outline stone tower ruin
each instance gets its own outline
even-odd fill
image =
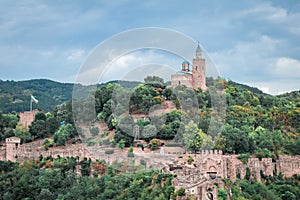
[[[6,138],[6,160],[9,161],[9,160],[14,162],[17,160],[18,154],[17,156],[18,151],[17,151],[19,147],[21,142],[20,138],[16,137],[9,137],[11,138]]]
[[[28,128],[29,124],[30,126],[33,121],[34,121],[35,117],[35,115],[39,112],[36,108],[36,110],[30,111],[26,111],[22,113],[19,113],[19,118],[20,116],[19,123],[20,123],[26,127]]]

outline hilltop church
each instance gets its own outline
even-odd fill
[[[196,49],[196,56],[193,60],[192,69],[190,69],[190,64],[187,60],[182,63],[182,69],[175,74],[171,75],[171,85],[172,87],[176,87],[178,85],[184,85],[190,88],[196,89],[201,88],[203,92],[207,90],[206,83],[206,65],[205,60],[202,56],[202,52],[200,47],[198,43],[198,45]]]

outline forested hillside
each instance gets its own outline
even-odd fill
[[[42,79],[37,80],[19,81],[0,81],[0,110],[5,113],[8,113],[14,111],[19,112],[24,111],[28,111],[30,108],[30,96],[32,95],[36,97],[40,102],[34,107],[39,109],[47,111],[52,111],[55,106],[71,99],[72,92],[73,88],[73,84],[67,83],[60,83],[48,80]]]
[[[123,87],[116,81],[107,84],[99,85],[98,89],[90,93],[91,97],[95,98],[95,109],[97,116],[97,120],[104,122],[112,132],[113,144],[117,146],[120,142],[129,147],[133,142],[133,126],[139,126],[139,136],[149,142],[153,139],[176,140],[190,151],[197,151],[203,149],[219,149],[226,153],[249,154],[259,157],[276,157],[281,154],[299,155],[300,151],[300,113],[299,92],[294,92],[278,96],[273,96],[262,93],[258,90],[239,84],[219,78],[215,80],[208,78],[207,83],[210,88],[206,91],[194,91],[181,85],[173,89],[168,87],[160,77],[148,77],[143,84],[120,82],[126,83]],[[17,125],[17,116],[13,114],[0,114],[1,129],[0,138],[3,142],[5,138],[16,135],[24,142],[40,138],[54,137],[54,142],[60,145],[64,145],[66,141],[78,135],[74,125],[74,113],[78,113],[76,117],[77,122],[89,123],[96,119],[91,112],[86,111],[86,104],[90,99],[77,99],[73,104],[77,106],[72,109],[72,102],[68,100],[72,84],[63,84],[45,80],[33,80],[26,82],[2,82],[2,87],[6,84],[8,88],[2,89],[1,96],[10,95],[10,99],[16,98],[23,92],[22,98],[28,98],[23,94],[30,91],[24,89],[25,85],[33,90],[33,94],[40,100],[39,106],[47,105],[45,97],[52,99],[53,111],[46,114],[46,109],[37,115],[35,120],[27,130]],[[171,102],[176,106],[173,110],[134,121],[132,116],[141,115],[147,116],[153,108],[160,106],[166,101]],[[90,143],[102,143],[107,139],[95,138],[85,138]],[[191,113],[198,114],[198,120],[190,119]],[[224,99],[223,105],[214,106],[222,101],[211,99]],[[61,121],[66,122],[66,126],[58,126]],[[219,110],[225,110],[222,115],[216,114]],[[196,101],[191,99],[191,94],[195,94]],[[180,98],[185,99],[184,103],[180,102]],[[194,133],[193,138],[187,136]],[[90,126],[91,130],[96,129]],[[67,101],[67,103],[57,103]]]
[[[0,81],[0,110],[4,113],[29,111],[30,107],[30,96],[32,95],[38,99],[38,104],[34,105],[34,108],[37,108],[46,112],[53,111],[55,106],[71,100],[74,84],[70,83],[62,83],[44,79],[34,79],[36,80],[16,81]],[[109,83],[117,82],[121,84],[124,88],[132,87],[136,86],[139,82],[120,81],[110,81]],[[88,86],[80,86],[76,89],[83,89]],[[100,87],[108,83],[100,84],[97,86]]]
[[[170,199],[171,195],[174,195],[174,188],[171,183],[172,175],[162,173],[158,171],[145,171],[140,167],[131,165],[123,166],[126,171],[122,172],[113,169],[110,165],[109,167],[100,161],[95,162],[85,159],[81,160],[72,157],[68,158],[56,158],[49,157],[47,158],[42,158],[38,161],[34,162],[29,161],[21,164],[17,163],[7,162],[0,161],[0,200],[7,200],[28,199],[49,200],[62,199],[69,200],[78,199],[82,200],[87,199],[114,199],[119,200],[128,199],[159,200]],[[76,172],[76,166],[80,166],[79,176]],[[90,169],[94,170],[93,174]],[[122,163],[114,163],[120,165]]]

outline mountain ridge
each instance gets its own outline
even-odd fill
[[[74,85],[78,85],[80,89],[81,88],[91,87],[73,83],[60,82],[48,79],[40,78],[42,79],[34,79],[17,81],[13,80],[0,80],[0,110],[4,113],[17,112],[21,112],[29,110],[30,100],[30,95],[35,96],[40,102],[33,107],[46,111],[52,111],[55,106],[68,101],[72,100],[72,94]],[[142,83],[137,81],[124,81],[112,80],[112,81],[97,84],[97,88],[111,83],[119,83],[122,87],[127,88],[131,88],[136,86]],[[230,85],[246,89],[256,94],[272,96],[263,92],[257,88],[229,80],[228,83]],[[300,96],[298,91],[293,91],[282,94],[276,96],[281,98],[285,98],[292,95]]]

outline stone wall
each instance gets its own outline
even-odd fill
[[[0,147],[0,160],[5,161],[6,161],[6,145],[5,144],[1,144]]]
[[[50,156],[54,158],[57,158],[58,156],[63,157],[77,157],[82,158],[86,157],[87,158],[91,158],[91,157],[85,147],[81,144],[74,144],[61,147],[56,147],[50,148],[46,151],[43,146],[35,146],[38,144],[27,144],[25,145],[21,145],[17,152],[18,156],[18,157],[17,161],[22,162],[26,161],[27,160],[35,160],[39,158],[41,156],[46,157]]]
[[[214,177],[219,178],[228,178],[235,181],[238,174],[241,178],[245,178],[247,167],[250,171],[250,179],[261,181],[261,171],[266,175],[272,175],[276,170],[277,174],[282,173],[285,177],[289,177],[295,174],[300,174],[300,156],[295,156],[281,155],[278,159],[264,158],[260,159],[256,158],[249,158],[247,163],[243,163],[238,159],[238,155],[223,155],[222,151],[211,150],[201,151],[196,154],[183,154],[179,155],[173,154],[162,156],[157,153],[149,153],[137,152],[135,158],[127,158],[125,152],[115,148],[112,155],[105,154],[105,149],[94,147],[86,147],[85,144],[68,144],[67,146],[59,147],[53,147],[46,151],[43,146],[43,140],[40,140],[20,145],[20,139],[16,137],[6,138],[6,143],[0,145],[0,160],[8,161],[9,160],[22,162],[28,160],[37,160],[41,155],[44,157],[50,156],[55,157],[71,157],[90,158],[93,160],[105,160],[107,163],[129,161],[140,164],[141,160],[146,161],[147,167],[152,166],[152,167],[161,168],[168,167],[167,171],[171,173],[176,173],[180,179],[187,180],[191,183],[198,183],[202,179],[210,179]],[[194,162],[190,163],[187,162],[189,156],[193,158]]]
[[[295,156],[281,155],[279,159],[275,160],[271,158],[264,158],[260,159],[256,158],[249,158],[247,163],[243,163],[238,159],[238,155],[222,155],[222,151],[214,151],[202,151],[197,154],[185,154],[178,156],[176,165],[170,166],[170,169],[179,169],[177,170],[172,170],[180,175],[177,176],[184,181],[185,177],[190,182],[194,182],[189,177],[197,176],[208,179],[213,175],[220,178],[228,178],[234,182],[238,174],[241,178],[245,178],[247,169],[250,171],[250,179],[254,180],[261,181],[261,172],[265,175],[272,176],[277,169],[277,174],[282,173],[286,177],[290,177],[295,174],[300,174],[300,156]],[[187,161],[190,155],[195,161],[189,164]]]
[[[284,155],[280,155],[278,160],[276,162],[276,167],[277,173],[282,173],[285,177],[289,177],[293,175],[294,174],[300,174],[300,156],[294,156]]]

